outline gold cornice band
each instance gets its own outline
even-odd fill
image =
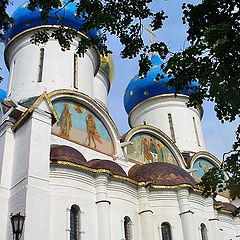
[[[112,173],[112,171],[105,169],[96,169],[81,165],[71,162],[58,160],[55,160],[50,162],[50,164],[54,166],[54,165],[59,166],[71,167],[95,174],[107,174],[114,178],[115,179],[127,182],[128,183],[130,183],[136,186],[136,187],[141,186],[143,187],[146,186],[150,187],[149,186],[154,189],[171,189],[188,188],[195,192],[202,192],[200,189],[196,188],[189,184],[182,184],[171,186],[158,185],[154,185],[154,183],[144,182],[139,182],[128,177],[123,176]]]

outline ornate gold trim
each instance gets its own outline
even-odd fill
[[[155,183],[147,182],[139,182],[128,177],[123,176],[112,173],[112,171],[105,169],[96,169],[85,166],[70,162],[66,161],[56,160],[50,162],[51,165],[54,165],[59,166],[57,165],[71,167],[89,172],[95,174],[108,174],[112,177],[118,180],[125,181],[134,185],[137,187],[138,186],[149,186],[154,189],[171,189],[188,188],[194,191],[195,192],[202,192],[201,190],[193,187],[192,185],[188,184],[181,184],[173,186],[155,185],[153,184]]]
[[[71,90],[62,89],[60,90],[56,90],[49,93],[48,94],[49,98],[59,95],[63,94],[62,95],[66,94],[78,96],[82,97],[83,99],[88,101],[90,103],[98,110],[104,114],[110,123],[114,130],[117,135],[118,139],[122,138],[121,137],[119,132],[113,120],[109,114],[106,110],[105,108],[104,108],[98,103],[93,99],[87,95],[83,93],[77,91]]]
[[[54,117],[57,122],[59,121],[59,118],[47,93],[44,91],[36,100],[30,108],[28,108],[14,124],[12,127],[12,130],[15,131],[22,125],[24,119],[26,119],[37,107],[43,100],[44,99],[45,99],[50,109],[51,110]]]

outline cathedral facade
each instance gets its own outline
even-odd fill
[[[101,57],[97,48],[90,48],[81,58],[75,53],[80,40],[95,35],[96,31],[83,34],[79,28],[83,20],[74,18],[76,3],[72,2],[60,13],[61,21],[56,20],[56,9],[51,11],[48,24],[42,25],[38,9],[31,13],[27,8],[27,3],[19,7],[13,14],[14,24],[6,34],[5,62],[9,70],[9,85],[6,95],[1,92],[0,133],[0,239],[12,239],[12,230],[9,216],[19,212],[26,215],[21,239],[28,240],[240,240],[240,221],[236,206],[232,204],[226,193],[214,200],[203,196],[198,184],[205,172],[214,167],[220,167],[220,162],[215,156],[206,151],[201,127],[202,107],[190,108],[186,106],[192,88],[198,84],[194,81],[176,96],[175,89],[168,87],[169,76],[157,80],[156,75],[161,72],[162,61],[156,53],[151,54],[152,67],[145,77],[137,75],[130,81],[125,93],[124,103],[129,119],[130,130],[121,136],[108,111],[107,103],[112,81],[112,62],[110,57]],[[72,43],[69,51],[63,52],[56,40],[50,39],[45,45],[34,45],[30,41],[33,34],[44,29],[50,32],[62,25],[79,31],[78,36]]]

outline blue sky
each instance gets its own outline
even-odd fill
[[[109,45],[113,52],[113,58],[115,71],[114,80],[109,95],[109,111],[121,134],[125,133],[129,129],[128,122],[128,118],[123,105],[123,95],[129,81],[138,71],[138,64],[137,59],[133,60],[124,60],[120,58],[119,53],[122,48],[118,40],[114,38],[109,38]],[[181,22],[182,13],[181,12],[181,6],[183,2],[193,3],[194,4],[200,2],[197,0],[190,0],[186,1],[178,0],[154,0],[152,7],[155,11],[164,9],[169,17],[165,22],[164,26],[161,30],[157,32],[157,41],[164,41],[172,52],[181,50],[187,45],[186,36],[186,27]],[[229,151],[235,139],[235,135],[234,131],[239,123],[239,119],[233,123],[229,123],[221,124],[215,116],[215,112],[213,110],[213,104],[206,102],[208,103],[204,103],[204,116],[202,120],[202,126],[205,139],[206,149],[221,160],[222,158],[222,154]],[[0,89],[6,89],[8,81],[8,72],[4,64],[3,56],[4,50],[4,46],[0,45],[0,67],[3,68],[0,75],[4,76],[4,81],[0,85]],[[8,11],[10,15],[19,5],[25,2],[25,0],[15,0],[13,5],[9,6]],[[149,40],[149,34],[144,31],[144,38]]]

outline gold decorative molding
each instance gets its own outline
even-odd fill
[[[58,160],[54,160],[49,163],[54,166],[54,165],[59,166],[71,167],[88,172],[95,174],[107,174],[114,178],[115,179],[127,182],[128,183],[130,183],[136,186],[137,187],[141,186],[144,187],[150,187],[157,190],[157,189],[161,190],[162,189],[164,190],[171,189],[175,190],[181,188],[186,188],[190,189],[195,192],[201,193],[202,191],[198,188],[194,188],[192,185],[188,184],[181,184],[172,186],[156,185],[154,183],[146,181],[139,182],[130,178],[130,177],[118,175],[113,173],[112,171],[105,169],[96,169],[81,165],[71,162]]]
[[[53,116],[58,123],[59,119],[59,118],[49,97],[45,90],[44,93],[39,96],[36,100],[31,106],[31,107],[27,109],[15,123],[12,127],[12,130],[15,131],[20,127],[23,123],[32,113],[39,105],[44,99],[45,99],[49,107],[52,112]]]

